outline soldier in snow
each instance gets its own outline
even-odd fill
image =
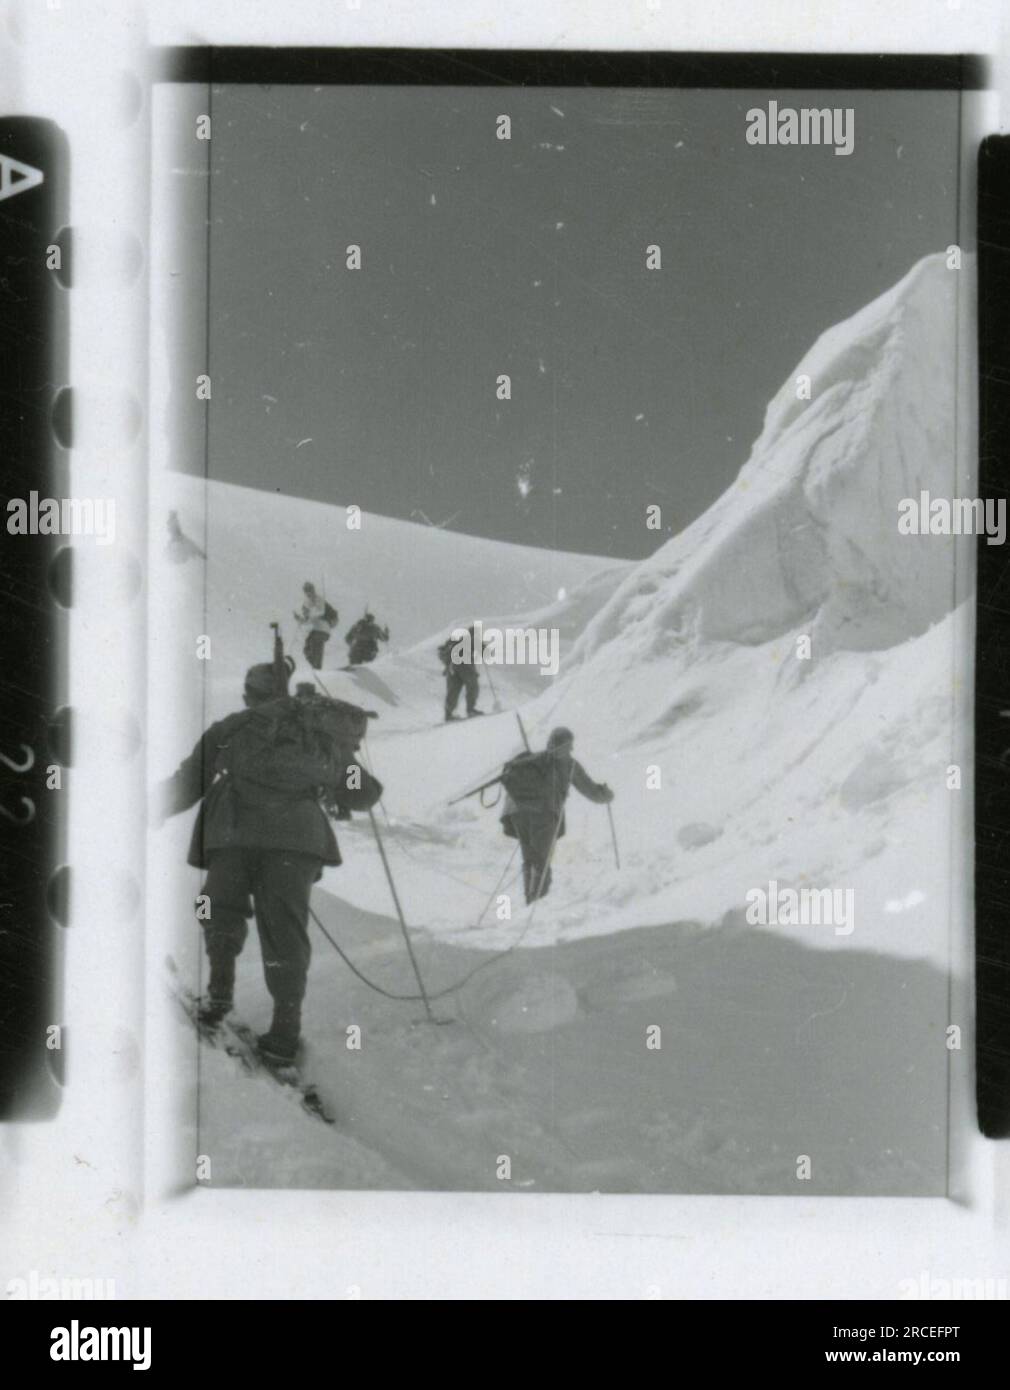
[[[312,582],[306,582],[303,586],[305,600],[300,611],[293,615],[301,628],[309,628],[304,645],[304,654],[307,662],[315,670],[322,669],[324,649],[332,631],[339,619],[338,613],[327,601],[318,594]]]
[[[380,627],[372,613],[367,612],[348,631],[345,638],[349,649],[348,661],[350,665],[366,664],[376,659],[379,649],[378,645],[379,641],[388,642],[389,638],[388,627]]]
[[[521,754],[505,766],[501,778],[507,794],[501,820],[505,835],[519,840],[522,853],[525,895],[527,904],[547,894],[551,883],[551,861],[557,840],[565,834],[564,806],[571,786],[592,802],[606,805],[615,795],[608,785],[594,782],[573,755],[574,735],[565,727],[551,731],[545,752]]]
[[[275,739],[273,729],[317,703],[286,699],[286,682],[271,663],[252,666],[245,677],[244,709],[213,723],[174,775],[159,787],[156,823],[202,802],[191,839],[188,863],[208,871],[198,906],[210,968],[209,986],[200,1017],[209,1025],[220,1021],[232,1008],[236,961],[247,936],[247,919],[255,913],[267,988],[274,1002],[271,1029],[259,1039],[262,1053],[277,1064],[295,1061],[300,1037],[301,1013],[311,952],[308,931],[310,893],[324,866],[342,863],[324,801],[343,813],[370,808],[382,795],[382,786],[348,756],[326,755],[321,763],[290,752],[290,744]]]
[[[484,713],[476,707],[479,691],[479,676],[476,668],[478,655],[475,628],[471,627],[463,636],[453,635],[440,645],[437,651],[446,679],[444,715],[447,722],[456,718],[455,711],[461,692],[465,690],[467,718]],[[481,643],[481,656],[487,640]]]

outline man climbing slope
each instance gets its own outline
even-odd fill
[[[528,904],[547,894],[551,883],[551,861],[557,840],[565,834],[564,806],[571,786],[592,802],[606,804],[614,800],[614,792],[605,784],[594,782],[573,755],[574,735],[565,727],[551,731],[545,752],[521,754],[506,765],[501,777],[507,796],[501,819],[505,835],[519,840],[522,854],[525,897]]]
[[[325,717],[365,720],[367,713],[337,701],[289,699],[274,663],[251,666],[245,678],[244,709],[213,723],[175,774],[158,788],[157,824],[203,800],[191,838],[188,863],[208,871],[198,906],[210,968],[209,986],[200,1017],[209,1025],[218,1022],[232,1009],[236,960],[247,937],[247,919],[255,912],[267,988],[274,1003],[271,1029],[260,1038],[260,1051],[269,1062],[294,1062],[300,1041],[301,1013],[311,952],[308,931],[310,891],[325,865],[340,865],[341,857],[324,803],[335,811],[367,810],[381,797],[383,787],[353,760],[356,740],[324,742],[315,735]]]

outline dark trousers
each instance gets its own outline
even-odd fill
[[[552,856],[555,826],[554,820],[538,816],[516,815],[512,819],[521,846],[525,897],[527,904],[546,896],[551,886],[552,876],[549,860]]]
[[[370,663],[378,656],[378,647],[374,640],[362,639],[353,644],[350,648],[348,661],[350,665]]]
[[[317,856],[292,851],[231,848],[211,851],[203,893],[209,901],[209,915],[203,922],[206,948],[211,964],[212,995],[215,973],[227,988],[229,975],[234,978],[234,960],[242,950],[247,934],[247,919],[255,912],[267,988],[276,1006],[298,1012],[305,992],[311,952],[308,930],[309,893],[322,865]]]
[[[329,634],[321,630],[314,629],[309,632],[304,645],[304,654],[307,662],[313,669],[318,670],[322,668],[325,645],[329,639]]]
[[[479,679],[475,670],[471,667],[450,666],[447,673],[445,712],[449,716],[455,711],[461,691],[466,690],[466,706],[467,714],[471,714],[476,706],[479,688]]]

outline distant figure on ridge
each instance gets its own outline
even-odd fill
[[[484,714],[476,707],[479,691],[479,678],[476,667],[476,631],[472,626],[464,637],[451,636],[436,649],[446,678],[444,717],[447,722],[456,719],[455,710],[461,693],[465,688],[467,717]]]
[[[306,597],[301,610],[294,614],[300,628],[309,628],[304,645],[305,659],[314,670],[321,670],[323,663],[324,650],[332,629],[337,625],[339,614],[324,598],[320,597],[311,582],[307,582],[302,586]]]
[[[388,642],[389,636],[388,627],[380,627],[371,612],[366,612],[362,618],[352,625],[345,638],[349,648],[348,662],[351,666],[373,662],[378,654],[380,641]]]

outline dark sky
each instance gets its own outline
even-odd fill
[[[210,473],[215,477],[403,517],[454,518],[452,529],[535,545],[639,558],[696,517],[730,484],[761,428],[765,405],[815,337],[898,280],[917,259],[955,241],[957,94],[340,87],[217,87],[213,94]],[[788,105],[851,106],[855,112],[855,152],[844,158],[823,147],[754,147],[745,143],[745,111],[771,98]],[[644,507],[663,505],[664,533],[644,530]],[[512,141],[495,140],[495,117],[505,111],[512,119]],[[503,371],[512,377],[512,400],[497,401],[494,380]],[[363,270],[346,270],[344,247],[362,245]],[[662,245],[663,270],[645,270],[647,244]]]

